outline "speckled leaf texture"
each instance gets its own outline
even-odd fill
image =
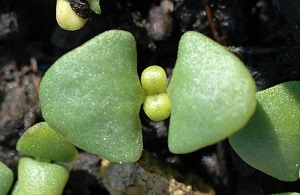
[[[75,160],[78,154],[77,150],[74,145],[69,142],[65,137],[51,129],[46,122],[40,122],[29,128],[21,137],[18,141],[16,147],[18,151],[26,155],[54,161],[69,162]]]
[[[18,190],[23,195],[61,195],[69,177],[69,172],[67,168],[61,165],[46,162],[42,162],[26,157],[20,159],[18,167]]]
[[[6,195],[9,191],[12,185],[14,177],[12,170],[5,165],[5,164],[0,161],[0,195]]]
[[[142,134],[139,116],[140,107],[143,101],[143,91],[137,73],[137,64],[136,47],[134,37],[128,32],[117,30],[111,30],[103,33],[95,37],[79,47],[61,57],[46,73],[41,82],[39,93],[40,94],[42,113],[49,126],[66,137],[72,143],[78,147],[107,159],[113,162],[133,162],[138,160],[142,151]]]
[[[168,143],[170,151],[174,153],[188,153],[216,143],[224,139],[240,129],[246,124],[254,112],[256,103],[255,95],[256,91],[256,87],[253,79],[243,63],[233,54],[228,51],[222,46],[204,35],[197,32],[187,32],[182,36],[179,44],[178,55],[172,78],[168,89],[171,102],[171,114]]]
[[[289,82],[283,83],[259,92],[256,95],[258,102],[255,113],[247,125],[240,131],[229,138],[230,143],[233,148],[242,159],[250,165],[255,168],[282,181],[296,181],[299,177],[300,151],[300,82],[298,81]]]

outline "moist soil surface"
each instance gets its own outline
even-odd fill
[[[176,60],[178,43],[181,36],[184,32],[192,30],[200,32],[217,41],[238,56],[245,64],[255,80],[258,90],[262,90],[283,82],[295,80],[300,80],[300,34],[298,28],[300,17],[300,3],[292,0],[197,0],[173,0],[174,10],[162,11],[159,0],[115,0],[101,1],[101,15],[90,13],[88,22],[82,29],[72,32],[63,30],[57,25],[55,17],[55,0],[47,1],[29,0],[25,1],[13,0],[0,0],[0,103],[0,160],[9,166],[17,177],[17,163],[22,154],[18,153],[15,148],[18,138],[32,125],[43,120],[39,104],[38,91],[39,83],[45,72],[60,56],[102,32],[112,29],[122,29],[130,32],[136,37],[138,58],[138,73],[150,65],[158,65],[164,68],[170,77]],[[169,120],[161,122],[153,122],[141,111],[140,115],[143,127],[144,145],[145,150],[162,164],[169,166],[183,175],[192,174],[201,179],[217,194],[266,194],[284,192],[300,192],[300,182],[283,182],[273,178],[249,166],[238,157],[229,145],[227,140],[186,155],[174,155],[169,152],[167,146],[167,139]],[[97,173],[104,161],[100,158],[80,150],[79,160],[67,165],[71,170],[70,179],[63,194],[109,194],[109,190],[105,187],[103,180]],[[194,194],[190,192],[181,191],[185,194]]]

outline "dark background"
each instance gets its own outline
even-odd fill
[[[145,67],[156,64],[163,67],[170,76],[175,63],[179,39],[184,32],[192,30],[198,31],[214,39],[241,58],[255,79],[258,91],[286,81],[300,80],[300,49],[299,45],[300,37],[300,3],[296,0],[177,0],[173,1],[175,8],[171,14],[157,13],[150,19],[148,14],[153,14],[153,10],[159,5],[160,1],[140,0],[101,0],[101,15],[91,14],[89,20],[85,26],[78,31],[70,32],[62,30],[57,24],[55,18],[55,0],[29,0],[25,1],[15,0],[0,0],[0,143],[0,160],[7,164],[16,173],[18,160],[21,155],[15,149],[16,142],[19,137],[28,127],[42,120],[37,92],[39,82],[42,76],[55,60],[68,51],[83,43],[101,32],[112,29],[122,29],[130,32],[136,37],[138,53],[138,67],[139,75]],[[214,145],[187,155],[176,155],[170,154],[167,148],[167,141],[168,120],[158,123],[151,122],[141,110],[145,149],[162,162],[170,165],[177,170],[183,173],[192,173],[202,178],[207,183],[219,194],[266,194],[278,192],[296,191],[300,192],[299,182],[281,182],[250,167],[241,160],[230,147],[226,140]],[[100,163],[101,159],[92,155],[84,154],[83,160],[77,163],[71,170],[71,177],[64,194],[108,194],[106,190],[93,172]],[[150,28],[154,25],[160,25],[163,32],[152,32]],[[165,34],[160,37],[159,33]]]

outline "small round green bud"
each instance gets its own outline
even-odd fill
[[[169,117],[170,116],[171,108],[171,104],[169,96],[165,93],[161,93],[157,95],[151,95],[147,96],[143,106],[143,108],[146,114],[151,120],[156,121],[161,121]]]
[[[154,95],[166,92],[167,86],[167,77],[165,72],[163,68],[162,68],[158,66],[154,65],[145,69],[142,73],[141,78],[141,82],[142,86],[145,90],[148,95]]]
[[[77,15],[74,10],[73,11],[68,0],[57,0],[56,9],[56,20],[60,27],[66,30],[73,31],[77,30],[83,27],[87,21],[89,19],[85,19]]]

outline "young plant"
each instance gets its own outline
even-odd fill
[[[47,123],[41,122],[28,129],[17,142],[17,149],[18,151],[32,157],[23,157],[20,159],[18,167],[18,180],[13,189],[13,194],[28,194],[32,195],[37,194],[37,195],[58,194],[56,195],[62,194],[64,187],[69,179],[69,171],[65,166],[55,163],[51,163],[51,161],[56,161],[69,162],[74,160],[77,156],[77,149],[61,135],[57,133],[49,127]],[[35,159],[31,158],[35,156]]]
[[[151,66],[142,73],[141,84],[137,74],[137,64],[136,47],[134,37],[128,32],[117,30],[111,30],[98,35],[81,46],[69,52],[56,61],[46,73],[41,81],[39,93],[41,102],[42,113],[48,125],[61,134],[78,147],[105,158],[113,162],[133,162],[139,160],[142,150],[142,130],[139,115],[140,108],[143,103],[146,114],[153,120],[163,120],[169,116],[171,103],[171,117],[169,141],[170,151],[176,153],[188,153],[215,143],[224,139],[244,126],[250,118],[254,111],[256,103],[255,95],[256,89],[253,79],[241,61],[227,50],[207,37],[196,32],[187,32],[182,37],[179,46],[178,56],[170,86],[167,87],[166,75],[161,67]]]

